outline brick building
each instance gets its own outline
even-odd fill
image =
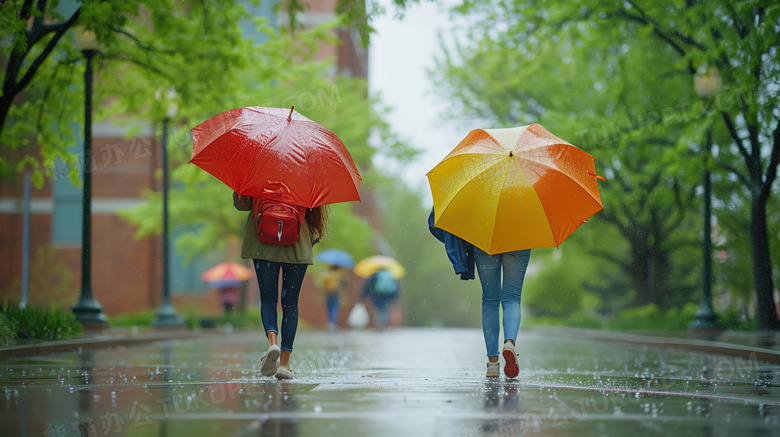
[[[93,124],[93,160],[89,166],[92,176],[92,205],[91,232],[93,293],[108,317],[156,308],[161,299],[162,277],[162,243],[160,235],[135,240],[135,229],[117,215],[118,210],[130,208],[144,201],[141,194],[146,189],[161,190],[161,180],[154,175],[162,168],[162,151],[158,127],[146,126],[136,137],[125,139],[127,128],[115,127],[109,120]],[[30,198],[30,303],[34,305],[51,305],[67,308],[76,303],[81,287],[81,224],[82,190],[71,182],[65,173],[56,172],[40,189],[32,189]],[[0,184],[0,298],[18,300],[21,295],[23,215],[24,209],[24,175],[19,175]],[[195,311],[204,314],[219,314],[221,310],[217,291],[208,289],[199,277],[203,270],[223,258],[198,259],[185,266],[171,243],[170,276],[173,303],[179,313]],[[322,45],[317,56],[334,58],[333,74],[366,77],[367,51],[360,46],[359,35],[345,29],[336,29],[341,45]],[[300,21],[306,26],[334,20],[335,0],[313,0],[308,2],[308,10],[300,15]],[[325,326],[324,303],[318,298],[301,298],[301,319],[316,326]],[[258,301],[257,283],[253,280],[248,285],[248,303],[252,305]],[[317,296],[311,276],[307,275],[302,296]],[[272,5],[265,5],[251,9],[256,15],[273,16]],[[83,138],[69,152],[83,159]],[[171,239],[177,237],[176,223],[169,223]],[[350,296],[356,296],[360,281],[354,281]],[[227,250],[239,252],[234,241]]]

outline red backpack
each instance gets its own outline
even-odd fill
[[[262,242],[270,244],[283,245],[292,245],[296,243],[298,238],[300,226],[305,216],[305,209],[299,206],[277,200],[263,199],[258,199],[254,204],[253,213],[256,220],[258,235],[258,239]]]

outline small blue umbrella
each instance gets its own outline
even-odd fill
[[[348,252],[338,249],[325,249],[317,255],[317,260],[322,263],[350,269],[355,265],[355,263],[352,257]]]

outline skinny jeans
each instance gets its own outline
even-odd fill
[[[326,302],[328,318],[328,322],[333,325],[337,324],[339,312],[340,302],[339,292],[331,292],[326,295]]]
[[[280,337],[280,348],[284,351],[292,351],[298,324],[298,304],[300,291],[308,265],[275,262],[258,259],[253,259],[259,285],[261,301],[261,318],[266,335],[270,332],[276,332]],[[281,333],[279,332],[277,308],[279,296],[279,275],[281,271],[282,277],[281,301],[282,315]]]
[[[380,328],[388,327],[390,322],[390,315],[391,305],[395,299],[397,295],[385,296],[381,296],[374,295],[372,298],[372,302],[376,310],[377,316],[376,326]]]
[[[519,330],[521,315],[521,296],[524,279],[530,259],[531,249],[489,255],[477,247],[474,247],[476,266],[482,289],[482,325],[488,357],[494,357],[499,355],[499,304],[503,310],[503,319],[504,341],[509,340],[515,342]]]

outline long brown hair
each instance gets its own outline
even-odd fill
[[[329,209],[328,205],[323,205],[311,209],[307,209],[307,212],[305,218],[314,238],[322,239],[326,235],[329,224]]]

